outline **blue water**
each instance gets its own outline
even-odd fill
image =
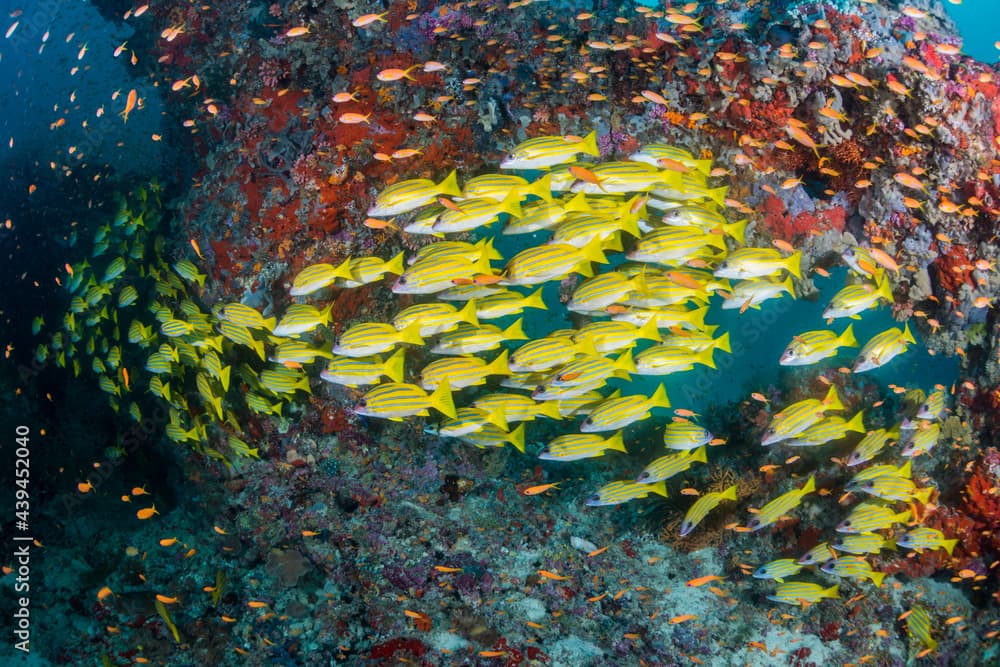
[[[951,4],[954,0],[949,0],[944,3],[948,13],[957,24],[963,40],[963,51],[978,60],[991,63],[996,62],[1000,53],[994,45],[1000,37],[997,27],[1000,16],[1000,4],[995,0],[965,0],[960,4]]]

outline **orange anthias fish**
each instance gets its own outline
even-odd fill
[[[136,107],[138,100],[137,92],[136,89],[131,89],[127,96],[125,109],[119,114],[123,117],[123,122],[127,122],[130,112]]]
[[[531,496],[540,494],[552,489],[558,489],[558,482],[556,483],[550,483],[528,487],[521,490],[521,495]]]

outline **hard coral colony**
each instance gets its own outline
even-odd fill
[[[35,350],[37,359],[95,379],[114,410],[142,425],[155,413],[174,449],[193,485],[222,510],[208,532],[171,512],[167,479],[119,497],[138,522],[129,559],[96,587],[90,634],[108,664],[153,660],[220,664],[260,658],[307,665],[314,656],[358,664],[674,664],[894,664],[926,657],[942,664],[987,664],[996,657],[1000,473],[992,415],[1000,405],[995,227],[1000,184],[1000,107],[992,68],[963,56],[939,11],[853,0],[834,3],[704,2],[569,11],[529,0],[502,3],[476,1],[435,6],[416,1],[379,7],[294,2],[222,8],[165,2],[128,10],[127,22],[160,26],[158,71],[199,161],[195,184],[166,222],[158,187],[136,188],[94,234],[90,255],[65,267],[66,312]],[[937,357],[958,357],[960,377],[937,377]],[[96,474],[76,480],[83,500],[96,497]],[[123,116],[144,110],[130,94]],[[770,358],[768,339],[788,344]],[[899,325],[876,323],[890,309]],[[905,366],[920,354],[923,374]]]

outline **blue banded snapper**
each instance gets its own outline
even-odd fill
[[[866,502],[858,505],[851,511],[846,519],[838,524],[836,528],[837,532],[850,534],[874,532],[888,528],[897,523],[904,524],[909,521],[911,514],[909,510],[897,513],[892,508],[885,505],[872,502]]]
[[[696,331],[705,329],[705,317],[708,311],[708,306],[693,309],[673,308],[646,309],[614,305],[606,310],[612,313],[613,321],[624,321],[641,326],[652,320],[656,322],[656,326],[660,329],[669,329],[680,327],[690,331]]]
[[[437,184],[428,179],[412,179],[399,182],[389,186],[380,192],[373,205],[366,214],[371,217],[390,217],[400,215],[414,210],[433,201],[437,196],[458,196],[462,194],[457,181],[457,171],[452,171],[444,180]]]
[[[832,546],[836,551],[858,555],[879,554],[882,549],[894,549],[898,541],[888,539],[877,533],[844,534],[833,541]]]
[[[629,480],[618,480],[605,485],[599,489],[586,500],[586,506],[606,506],[617,505],[631,500],[645,498],[652,494],[668,497],[664,481],[653,484],[642,484]]]
[[[889,474],[850,483],[845,489],[852,492],[863,492],[880,499],[888,501],[911,501],[916,500],[923,504],[927,504],[930,497],[935,490],[933,487],[918,488],[910,478],[893,474]]]
[[[640,340],[646,340],[661,341],[661,336],[655,321],[651,319],[640,327],[627,322],[605,321],[592,322],[580,328],[573,337],[574,343],[592,345],[595,352],[603,355],[619,352],[624,349],[631,348]]]
[[[783,270],[797,278],[801,278],[801,263],[802,253],[798,251],[793,253],[787,257],[783,257],[777,250],[768,248],[740,248],[728,254],[719,266],[714,270],[714,275],[719,278],[742,279],[756,278],[774,275]]]
[[[671,306],[679,306],[686,303],[696,303],[703,305],[708,302],[710,295],[709,291],[695,281],[695,286],[678,283],[678,275],[671,271],[666,274],[658,275],[652,272],[638,274],[635,278],[635,289],[627,293],[620,302],[626,305],[650,309]]]
[[[588,169],[581,168],[582,172],[574,172],[578,179],[570,187],[570,192],[590,195],[635,193],[648,191],[661,187],[679,188],[682,184],[682,176],[676,172],[641,162],[613,161],[600,163]],[[579,175],[585,175],[586,180],[581,179]]]
[[[865,428],[863,422],[863,411],[860,411],[849,420],[836,415],[825,417],[802,432],[790,438],[782,440],[780,444],[790,447],[810,447],[819,446],[846,437],[849,432],[865,433]]]
[[[770,423],[763,436],[761,444],[765,446],[790,438],[804,431],[824,417],[825,413],[845,409],[836,391],[836,386],[831,386],[823,400],[813,399],[805,399],[788,406],[773,416]]]
[[[630,351],[625,351],[616,359],[612,360],[601,356],[585,355],[576,358],[569,362],[547,377],[543,384],[547,387],[558,388],[585,385],[604,381],[611,377],[615,377],[626,380],[630,379],[630,372],[635,370]]]
[[[411,265],[419,261],[434,257],[457,256],[473,263],[479,263],[485,256],[485,260],[503,260],[502,255],[496,251],[491,238],[485,238],[473,243],[461,241],[440,241],[420,247],[415,254],[406,260],[407,265]]]
[[[801,488],[792,490],[781,495],[769,502],[751,517],[747,527],[754,532],[771,525],[785,517],[787,513],[798,507],[806,495],[815,492],[815,477],[813,474]]]
[[[822,565],[821,568],[823,572],[836,575],[843,578],[858,579],[869,579],[877,587],[881,587],[885,573],[874,571],[871,565],[863,556],[841,556]]]
[[[457,302],[464,302],[475,299],[478,301],[486,297],[508,291],[504,287],[493,284],[480,284],[474,283],[456,285],[436,294],[436,298],[442,301]]]
[[[789,581],[779,585],[775,593],[767,599],[777,602],[805,607],[825,599],[839,599],[839,584],[826,588],[814,583]]]
[[[874,286],[867,282],[854,285],[847,285],[834,295],[822,316],[827,319],[832,319],[848,317],[854,319],[858,319],[861,312],[875,307],[879,300],[883,299],[889,303],[893,303],[894,299],[890,282],[886,276]]]
[[[588,211],[592,208],[587,202],[586,195],[580,194],[572,197],[565,197],[558,200],[529,202],[522,207],[522,214],[520,218],[508,219],[501,234],[508,235],[527,234],[554,228],[570,213],[576,211]],[[551,184],[551,175],[546,176]]]
[[[403,330],[417,323],[420,336],[424,338],[452,330],[463,322],[477,327],[479,323],[476,313],[476,300],[471,300],[460,310],[448,303],[436,302],[414,304],[402,310],[393,318],[392,323],[397,330]]]
[[[783,583],[786,578],[793,576],[799,573],[805,566],[791,558],[781,558],[770,562],[760,566],[753,572],[752,577],[759,579],[768,579]]]
[[[513,430],[508,432],[490,422],[485,422],[481,429],[459,436],[462,441],[480,448],[500,448],[509,443],[524,455],[525,452],[525,425],[521,424]]]
[[[853,372],[859,373],[883,366],[900,354],[906,352],[910,344],[916,344],[907,323],[902,330],[894,327],[873,336],[862,348],[853,366]]]
[[[649,484],[663,481],[688,470],[694,462],[707,463],[706,448],[703,446],[693,450],[680,451],[657,458],[646,466],[636,478],[636,482],[642,484]]]
[[[607,438],[593,434],[568,434],[557,437],[544,446],[539,454],[539,458],[545,460],[572,461],[603,456],[605,452],[610,450],[627,452],[621,431]]]
[[[687,537],[704,519],[706,515],[724,501],[735,502],[737,499],[737,486],[733,485],[721,491],[706,493],[697,499],[688,510],[680,526],[680,537]]]
[[[367,416],[386,418],[395,421],[403,421],[403,418],[411,416],[427,416],[431,407],[451,418],[457,417],[449,382],[445,379],[430,395],[417,385],[393,382],[380,384],[367,392],[355,405],[353,409],[355,413]]]
[[[519,314],[526,308],[542,310],[547,310],[543,297],[543,286],[526,296],[514,291],[504,290],[477,299],[477,317],[482,320],[494,319],[508,315]]]
[[[507,364],[508,352],[505,348],[493,361],[488,363],[477,357],[448,357],[432,361],[423,368],[420,374],[420,384],[424,389],[431,390],[443,384],[450,384],[453,389],[460,389],[471,386],[477,386],[485,383],[488,375],[508,375],[510,371]]]
[[[387,351],[401,344],[423,345],[424,341],[419,332],[420,325],[416,322],[406,328],[400,330],[388,323],[374,322],[370,323],[355,323],[337,338],[332,348],[334,354],[350,357],[365,357]]]
[[[404,253],[401,252],[389,260],[383,260],[378,257],[362,257],[350,258],[348,267],[350,272],[350,276],[336,278],[334,285],[340,288],[353,288],[376,282],[388,273],[400,275],[404,272]]]
[[[417,262],[405,269],[392,286],[392,292],[399,294],[434,294],[459,284],[471,284],[477,275],[492,275],[492,269],[485,255],[476,262],[472,262],[460,256],[446,256],[433,256]]]
[[[302,269],[296,276],[290,289],[290,296],[303,296],[311,294],[335,283],[338,278],[346,280],[352,278],[350,267],[350,259],[346,259],[337,266],[326,263],[315,264]]]
[[[900,432],[898,426],[888,429],[877,429],[873,431],[869,431],[856,446],[848,458],[846,464],[851,467],[870,461],[876,457],[890,442],[898,439]]]
[[[794,288],[790,275],[783,280],[768,277],[742,281],[737,284],[721,305],[722,309],[739,309],[742,313],[746,308],[760,309],[762,303],[770,299],[779,298],[786,293],[795,298]]]
[[[580,425],[581,432],[589,433],[618,430],[649,417],[651,408],[669,408],[671,405],[664,386],[660,385],[650,397],[642,395],[628,396],[608,399],[596,406]]]
[[[828,542],[820,542],[797,559],[797,563],[809,566],[822,564],[837,557],[836,553]]]
[[[578,342],[567,336],[556,336],[550,335],[529,341],[510,354],[509,361],[509,367],[512,372],[525,373],[545,372],[568,363],[581,354],[591,354],[597,356],[592,344],[588,339]]]
[[[938,443],[941,433],[941,428],[938,423],[920,422],[917,429],[910,432],[904,442],[904,446],[901,455],[905,457],[913,457],[929,453],[934,446]]]
[[[405,349],[399,348],[387,359],[377,356],[363,356],[359,357],[339,356],[334,356],[320,374],[321,379],[330,383],[353,387],[377,384],[383,375],[393,382],[402,383],[404,375]]]
[[[289,307],[272,331],[275,336],[295,336],[309,332],[318,327],[328,325],[334,303],[330,303],[321,311],[311,304],[294,304]]]
[[[259,377],[260,386],[277,396],[291,396],[297,391],[302,391],[311,394],[309,379],[300,369],[281,366],[282,367],[268,368],[260,372]]]
[[[936,421],[940,419],[945,410],[945,394],[943,390],[936,390],[928,396],[924,402],[919,407],[915,417],[922,420]]]
[[[429,349],[429,353],[444,355],[467,355],[496,349],[505,341],[530,340],[522,328],[523,318],[519,318],[504,330],[494,325],[488,324],[477,326],[466,323],[459,324],[456,328],[443,334],[435,345]]]
[[[924,607],[914,606],[907,614],[906,621],[908,634],[913,638],[919,641],[925,648],[919,655],[925,654],[936,649],[939,644],[932,638],[931,631],[931,622],[930,615]]]
[[[896,538],[895,544],[919,552],[926,550],[931,551],[943,548],[950,557],[954,548],[958,544],[958,539],[947,539],[942,531],[924,526],[920,526],[910,530],[901,537]]]
[[[503,272],[501,284],[512,285],[533,285],[554,280],[560,280],[575,272],[588,277],[593,276],[592,263],[606,264],[608,260],[601,249],[601,239],[596,239],[582,248],[567,244],[547,244],[527,248],[519,252],[509,260]]]
[[[682,148],[660,143],[644,144],[635,152],[628,156],[630,160],[641,162],[655,166],[663,166],[666,161],[671,161],[689,169],[693,169],[707,176],[711,170],[712,164],[712,159],[697,159],[688,151]]]
[[[644,282],[641,276],[629,277],[620,272],[613,271],[600,274],[586,280],[576,287],[570,300],[566,305],[567,310],[584,313],[601,311],[612,304],[624,301],[629,293],[644,288]]]
[[[426,426],[424,432],[442,437],[458,437],[482,430],[488,422],[507,432],[509,426],[502,412],[492,412],[474,407],[461,407],[456,409],[456,417],[446,419],[438,424]]]
[[[714,347],[696,351],[664,344],[650,346],[635,356],[636,374],[644,376],[660,376],[692,370],[695,364],[699,364],[712,368],[716,368],[714,361]]]
[[[678,450],[689,450],[699,448],[712,442],[715,437],[710,431],[690,421],[675,421],[665,427],[663,438],[664,444],[667,449]]]
[[[574,161],[576,155],[581,153],[594,156],[600,156],[596,141],[596,131],[592,131],[582,138],[553,136],[543,136],[529,139],[520,143],[508,154],[504,158],[499,165],[501,169],[518,169],[522,170],[546,168]]]
[[[253,308],[237,302],[233,302],[225,305],[218,311],[217,315],[218,319],[249,329],[260,329],[272,331],[277,322],[276,318],[265,318],[260,312]]]
[[[854,335],[852,323],[839,335],[832,331],[824,330],[808,331],[793,337],[780,358],[779,364],[785,366],[795,366],[810,365],[836,355],[839,347],[858,347],[858,342]]]
[[[908,460],[903,464],[897,467],[891,464],[880,464],[866,468],[856,473],[849,484],[856,484],[866,480],[873,479],[880,476],[893,475],[903,477],[908,479],[912,478],[912,461]]]
[[[471,231],[480,227],[492,224],[505,214],[510,217],[516,218],[521,216],[520,195],[518,191],[512,190],[501,202],[491,198],[481,198],[465,199],[457,203],[453,204],[454,208],[447,208],[439,214],[431,229],[434,233],[453,233]]]
[[[324,349],[312,347],[308,342],[292,339],[287,339],[280,342],[269,359],[279,364],[296,363],[313,363],[317,358],[332,359],[334,354]]]
[[[578,393],[573,396],[551,401],[553,404],[557,405],[559,414],[562,419],[566,419],[589,414],[595,406],[605,399],[596,389]],[[620,395],[620,390],[616,390],[610,396]]]
[[[642,236],[632,250],[626,254],[626,258],[633,261],[648,262],[669,265],[680,265],[696,258],[712,255],[719,251],[725,252],[727,248],[724,237],[720,235],[707,232],[697,227],[666,226],[656,228]]]
[[[505,199],[509,192],[516,191],[522,200],[530,195],[548,202],[552,201],[550,181],[552,177],[545,175],[531,182],[519,176],[508,174],[482,174],[471,178],[466,181],[459,201],[476,198],[489,198],[499,201]]]
[[[520,394],[492,393],[475,398],[473,402],[474,406],[492,413],[501,413],[506,421],[510,423],[524,421],[531,421],[540,415],[556,420],[563,418],[558,405],[553,402],[536,402],[529,397]]]

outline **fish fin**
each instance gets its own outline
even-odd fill
[[[911,515],[911,510],[905,510],[897,514],[893,517],[893,521],[900,523],[906,523],[910,521]]]
[[[231,370],[231,366],[227,366],[222,368],[220,374],[219,379],[224,391],[228,391],[230,383]]]
[[[715,369],[716,367],[713,356],[714,352],[714,347],[708,347],[696,354],[695,362],[700,363],[710,368]]]
[[[485,375],[510,375],[511,372],[508,366],[508,357],[509,353],[507,349],[504,349],[490,364],[485,367]]]
[[[528,186],[522,189],[521,193],[525,195],[533,195],[547,202],[552,202],[551,179],[551,172],[537,179]]]
[[[476,313],[476,306],[475,299],[470,299],[467,303],[458,313],[459,321],[468,323],[479,328],[480,323]]]
[[[440,412],[453,419],[457,418],[456,411],[450,385],[446,378],[428,397],[431,405]]]
[[[879,295],[890,303],[894,303],[894,298],[890,282],[887,276],[883,276],[881,281],[878,283],[876,291]]]
[[[815,475],[811,475],[806,484],[802,487],[801,491],[801,495],[803,496],[814,492],[816,488],[815,485]]]
[[[720,206],[725,206],[725,200],[729,187],[727,186],[721,186],[723,187],[714,188],[707,191],[710,199]]]
[[[507,438],[509,443],[515,447],[519,451],[523,454],[525,453],[525,425],[522,423],[513,431],[508,434]]]
[[[557,401],[546,401],[538,404],[535,410],[535,416],[540,415],[548,417],[555,420],[561,420],[562,416]]]
[[[877,588],[880,588],[886,575],[884,572],[872,571],[870,575],[872,581]]]
[[[730,336],[728,331],[721,336],[713,341],[714,347],[727,353],[731,353]]]
[[[720,496],[720,499],[724,500],[735,501],[737,500],[737,485],[734,484],[723,491]]]
[[[662,336],[657,325],[656,318],[650,318],[636,331],[636,339],[652,340],[658,342],[662,342]]]
[[[441,195],[457,197],[461,196],[462,192],[457,182],[457,170],[452,170],[448,175],[436,188],[437,194]]]
[[[599,157],[600,155],[600,151],[597,144],[597,139],[596,130],[593,130],[583,138],[583,147],[580,152]]]
[[[841,335],[837,339],[837,345],[847,347],[858,347],[858,342],[854,336],[853,323],[849,323],[847,327]]]
[[[524,305],[525,308],[533,308],[543,310],[547,310],[543,297],[543,287],[539,287],[537,290],[526,297]]]
[[[623,439],[623,431],[618,431],[605,441],[605,449],[615,450],[628,453]]]
[[[785,259],[785,267],[794,277],[801,279],[801,269],[802,251],[797,251]]]
[[[621,231],[616,231],[606,238],[601,245],[602,252],[603,251],[621,252],[624,248],[621,241]]]
[[[896,474],[897,476],[902,477],[909,479],[912,479],[912,459],[909,459],[904,465],[897,469]]]
[[[582,192],[575,194],[570,200],[568,200],[563,207],[565,211],[574,211],[585,212],[593,209],[587,201],[586,194]]]
[[[263,324],[266,329],[270,331],[273,330],[276,325],[277,321],[277,317],[273,317],[269,318],[263,318]]]
[[[659,482],[648,486],[650,492],[655,493],[663,497],[669,497],[666,488],[666,480],[662,480]]]
[[[689,311],[688,311],[687,315],[691,318],[690,323],[695,329],[699,330],[703,329],[705,317],[709,309],[708,305],[703,307]]]
[[[529,337],[526,335],[523,329],[523,317],[519,318],[506,329],[502,331],[502,334],[506,340],[510,341],[515,340],[528,340]]]
[[[500,406],[495,410],[488,412],[488,420],[500,428],[504,431],[509,431],[509,423],[506,417],[506,413],[502,406]]]
[[[345,258],[340,264],[335,267],[333,272],[334,278],[341,278],[346,280],[354,278],[350,269],[350,258]]]
[[[516,189],[512,189],[503,200],[499,203],[499,210],[510,215],[510,216],[518,218],[522,217],[522,210],[520,204],[521,195],[520,191]]]
[[[866,432],[863,420],[863,415],[864,411],[860,410],[854,417],[846,423],[845,430],[861,433],[865,433]]]
[[[745,245],[745,229],[747,225],[747,218],[733,223],[724,224],[722,228],[725,233],[742,245]]]
[[[323,325],[328,325],[329,323],[333,307],[335,304],[335,302],[330,302],[320,313],[320,320]]]
[[[822,402],[825,407],[823,408],[823,412],[839,410],[843,410],[844,406],[839,397],[836,389],[836,385],[831,385],[831,386]]]
[[[707,176],[710,172],[712,168],[712,159],[697,159],[692,161],[695,169],[703,174]]]
[[[413,323],[398,331],[398,342],[411,344],[419,346],[423,345],[424,341],[420,333],[420,325],[419,321],[414,321]]]
[[[405,362],[405,348],[400,347],[383,363],[383,374],[391,379],[391,381],[402,384],[405,370],[404,366]]]
[[[821,597],[830,598],[834,599],[839,597],[839,584],[836,584],[824,590],[821,593]]]
[[[950,539],[948,540],[943,540],[941,544],[946,551],[949,556],[951,556],[954,548],[959,540],[955,539]]]
[[[660,384],[650,399],[650,408],[655,407],[670,408],[671,404],[664,385]]]
[[[923,504],[927,504],[930,497],[934,490],[934,487],[926,487],[917,492],[913,493],[913,497]]]
[[[383,267],[385,272],[400,275],[404,272],[404,253],[402,251],[386,262]]]
[[[595,238],[587,244],[580,250],[584,261],[589,262],[594,262],[602,264],[606,264],[608,261],[605,255],[601,249],[601,241],[599,238]]]
[[[916,341],[912,334],[910,330],[907,322],[904,326],[904,330],[902,336],[902,340],[906,341],[912,344],[916,344]]]
[[[635,373],[637,369],[636,369],[633,358],[631,353],[631,349],[627,349],[615,360],[613,365],[616,371],[616,375],[625,379],[630,379],[630,373]],[[623,372],[624,376],[619,372],[619,371]]]
[[[694,450],[690,456],[689,459],[690,462],[696,462],[707,463],[706,446],[701,446]]]

